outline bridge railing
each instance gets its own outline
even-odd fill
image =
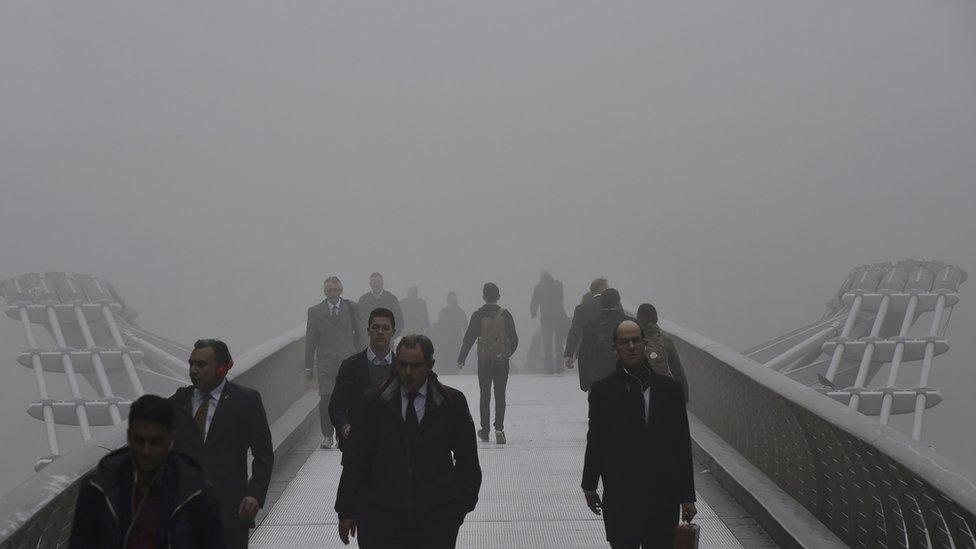
[[[66,453],[0,499],[0,549],[57,548],[65,546],[69,533],[80,479],[96,466],[101,457],[125,444],[125,423],[111,428],[106,434]],[[240,384],[260,390],[275,440],[276,452],[287,434],[276,428],[279,421],[289,420],[285,427],[292,429],[298,424],[290,420],[288,412],[294,406],[307,406],[309,387],[303,376],[304,330],[302,325],[234,359],[236,364],[229,377]]]
[[[914,440],[761,365],[724,346],[665,320],[660,327],[674,338],[691,390],[690,411],[851,547],[876,548],[976,548],[976,479],[924,444]]]

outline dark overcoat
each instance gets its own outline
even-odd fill
[[[583,490],[596,490],[600,478],[603,483],[603,513],[608,541],[642,538],[649,514],[671,505],[695,501],[695,493],[689,428],[682,388],[674,379],[649,372],[650,409],[647,422],[644,418],[644,400],[640,381],[619,365],[613,375],[594,383],[589,394],[589,424],[582,482]]]

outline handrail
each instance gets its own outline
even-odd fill
[[[789,378],[772,371],[725,346],[664,319],[660,325],[674,340],[692,391],[688,409],[743,456],[812,513],[846,543],[854,547],[960,548],[976,546],[976,478],[932,449],[890,427],[881,424]]]

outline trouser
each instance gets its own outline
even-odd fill
[[[456,520],[432,519],[425,519],[421,528],[416,525],[407,525],[396,518],[385,513],[375,513],[370,515],[370,534],[368,540],[369,549],[455,549],[461,521]]]
[[[326,395],[320,395],[319,410],[320,424],[323,437],[332,437],[334,434],[334,427],[331,420],[328,408],[331,397],[331,393]]]
[[[679,507],[675,505],[657,506],[644,524],[644,531],[642,539],[615,539],[609,543],[612,549],[673,549],[675,529],[678,523],[679,515]]]
[[[480,417],[482,429],[488,430],[491,423],[490,408],[492,386],[494,386],[495,404],[495,417],[494,428],[498,431],[503,431],[506,405],[506,400],[505,396],[510,367],[508,360],[496,360],[478,359],[478,372],[480,391]]]
[[[248,545],[249,528],[245,526],[241,527],[231,528],[225,528],[224,531],[225,545],[227,549],[246,549]]]
[[[543,351],[545,366],[545,373],[550,373],[555,374],[562,373],[563,369],[562,362],[559,358],[555,356],[554,349],[557,354],[564,344],[561,340],[561,334],[555,325],[545,322],[541,322],[541,331]]]

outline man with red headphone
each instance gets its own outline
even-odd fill
[[[264,502],[270,481],[274,458],[270,429],[260,393],[227,380],[226,376],[234,364],[227,345],[218,339],[204,339],[196,342],[189,358],[189,376],[194,386],[180,388],[170,399],[178,411],[179,426],[176,431],[176,448],[193,457],[201,464],[208,481],[214,485],[219,501],[227,549],[247,548],[249,530],[254,524],[254,518]],[[249,481],[247,470],[248,449],[254,457]]]

